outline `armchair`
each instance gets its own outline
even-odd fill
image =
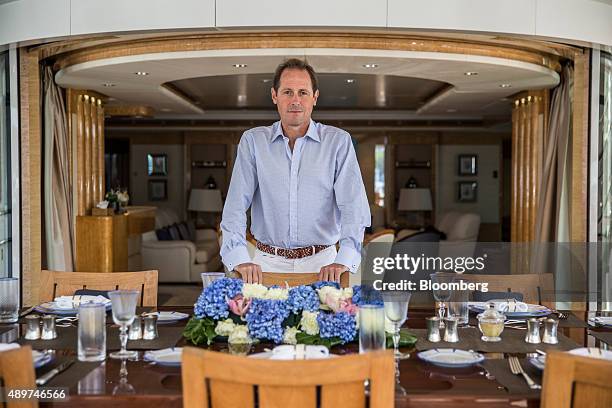
[[[144,234],[141,248],[143,269],[157,269],[159,273],[159,282],[201,282],[200,274],[204,272],[219,271],[221,266],[217,236],[215,229],[200,229],[195,231],[195,240],[158,240],[157,235],[154,231]],[[169,208],[158,208],[156,215],[156,228],[161,228],[180,222],[179,217]]]

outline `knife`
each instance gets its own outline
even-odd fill
[[[74,360],[70,360],[63,363],[62,363],[42,376],[36,379],[36,384],[37,386],[41,386],[45,384],[50,380],[60,373],[64,371],[71,366],[74,362]]]

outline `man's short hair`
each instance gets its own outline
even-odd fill
[[[317,79],[316,74],[312,66],[305,61],[297,58],[293,58],[286,60],[276,68],[276,69],[273,81],[273,88],[277,93],[280,85],[280,79],[282,74],[284,70],[289,69],[296,69],[304,71],[308,73],[310,77],[313,90],[313,95],[318,89],[318,83]]]

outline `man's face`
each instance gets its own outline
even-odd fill
[[[309,123],[314,105],[315,105],[319,94],[318,90],[313,94],[311,79],[307,71],[298,69],[285,69],[280,78],[278,93],[272,88],[271,92],[273,101],[276,105],[283,125],[294,127],[303,125]]]

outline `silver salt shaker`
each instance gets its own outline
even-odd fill
[[[549,318],[544,321],[544,333],[542,339],[542,343],[553,344],[557,344],[558,340],[557,331],[559,322],[557,320]]]
[[[535,344],[540,344],[540,321],[535,318],[531,318],[527,320],[527,330],[525,340],[525,342]]]
[[[26,321],[26,328],[25,339],[30,340],[35,340],[39,339],[41,335],[40,324],[40,316],[35,314],[33,315],[28,315],[25,317]]]
[[[431,342],[439,342],[441,338],[440,337],[440,318],[436,316],[426,318],[427,334],[427,340]]]
[[[129,340],[137,340],[142,339],[142,330],[141,319],[138,315],[134,319],[133,323],[130,325],[128,337]]]
[[[41,338],[43,340],[50,340],[56,338],[57,334],[55,322],[55,315],[44,315],[42,318],[43,324]]]
[[[144,327],[142,339],[146,340],[152,340],[158,338],[157,325],[157,315],[148,315],[144,317]]]
[[[448,317],[443,319],[445,326],[444,336],[443,340],[446,342],[459,342],[458,329],[458,317]]]

